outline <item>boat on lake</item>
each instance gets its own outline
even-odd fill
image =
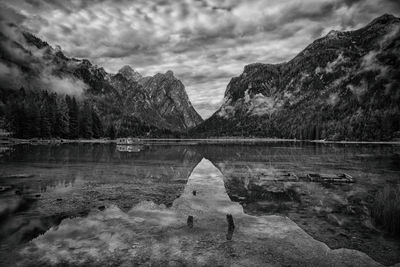
[[[126,137],[128,138],[118,138],[117,140],[117,144],[120,145],[128,145],[139,144],[143,144],[143,141],[138,138]]]
[[[145,146],[143,145],[127,145],[123,144],[125,145],[117,145],[117,151],[122,152],[136,153],[144,150],[145,148]]]

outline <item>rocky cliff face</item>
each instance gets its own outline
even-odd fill
[[[130,67],[129,65],[125,65],[125,66],[121,68],[118,72],[119,73],[126,79],[129,81],[139,81],[142,77],[142,75],[138,72],[137,72]]]
[[[143,77],[136,72],[128,71],[120,71],[115,75],[109,75],[110,84],[118,91],[118,98],[122,102],[122,106],[125,107],[125,113],[138,119],[140,119],[153,126],[170,130],[176,132],[181,132],[186,131],[202,122],[202,120],[191,104],[186,93],[185,88],[181,81],[176,78],[170,70],[164,74],[159,73],[151,77]],[[128,70],[125,66],[123,69]]]
[[[257,63],[246,66],[242,74],[232,79],[227,87],[224,98],[224,103],[218,111],[200,126],[192,132],[201,135],[249,135],[275,137],[310,139],[361,139],[366,140],[389,139],[397,136],[400,129],[399,121],[400,115],[400,19],[390,15],[383,15],[373,21],[365,27],[355,31],[345,32],[332,31],[324,37],[316,40],[289,62],[275,65]]]
[[[0,64],[5,70],[0,77],[2,89],[18,89],[22,87],[29,90],[47,90],[59,93],[76,95],[89,101],[95,106],[103,121],[106,125],[112,123],[118,128],[140,127],[142,125],[172,132],[184,132],[202,122],[201,118],[192,106],[186,93],[184,85],[169,71],[164,74],[157,74],[153,77],[144,77],[129,66],[124,66],[115,74],[108,73],[102,68],[85,59],[68,58],[58,48],[54,48],[31,34],[20,32],[17,26],[11,25],[5,33],[11,32],[14,34],[5,34],[1,33],[2,39],[0,43]]]
[[[159,113],[162,116],[172,125],[177,125],[182,129],[187,129],[192,128],[202,122],[202,119],[194,109],[189,100],[182,82],[175,77],[172,71],[168,71],[164,74],[159,73],[152,77],[148,77],[140,80],[139,82],[143,87],[146,93],[148,93],[153,102],[154,107]]]

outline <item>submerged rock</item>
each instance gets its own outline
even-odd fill
[[[189,228],[193,228],[193,220],[194,222],[193,216],[188,216],[187,220],[187,224]]]

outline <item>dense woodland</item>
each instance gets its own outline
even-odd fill
[[[106,130],[96,111],[90,103],[86,101],[79,101],[74,97],[57,95],[56,93],[50,93],[46,91],[35,92],[31,91],[26,91],[22,88],[18,91],[2,91],[1,98],[1,106],[0,113],[5,119],[5,127],[18,138],[73,138],[98,138],[104,136],[115,136],[115,128],[112,124]]]
[[[400,27],[400,19],[389,15],[383,15],[359,30],[346,32],[334,32],[314,41],[290,61],[280,64],[266,64],[258,63],[245,66],[243,73],[239,76],[232,78],[225,93],[223,108],[190,132],[199,137],[219,136],[268,137],[306,139],[384,141],[400,138],[400,31],[392,31]],[[257,100],[256,95],[261,96],[262,101]],[[229,114],[225,113],[227,107]]]
[[[393,138],[400,138],[400,109],[398,104],[393,103],[382,109],[368,102],[369,109],[364,109],[356,101],[353,105],[339,105],[334,108],[326,105],[316,106],[312,112],[302,107],[291,107],[278,114],[272,114],[269,118],[252,116],[242,120],[225,120],[219,117],[214,117],[191,131],[189,135],[203,138],[223,136],[260,137],[294,138],[315,140],[319,139],[338,140],[389,140]],[[180,137],[184,135],[146,125],[134,117],[123,116],[118,123],[114,123],[105,121],[93,102],[86,99],[65,95],[59,95],[45,91],[29,91],[22,88],[18,90],[0,90],[0,118],[3,117],[3,123],[0,128],[5,128],[18,138],[65,138],[69,139],[86,138],[99,138],[106,137],[111,138],[132,136],[143,137]],[[376,98],[367,98],[369,102]],[[375,106],[372,110],[370,106]]]
[[[333,107],[329,105],[318,105],[310,106],[305,102],[295,106],[287,107],[280,112],[274,113],[268,116],[248,116],[241,119],[230,119],[228,120],[218,116],[213,116],[202,124],[192,130],[191,134],[198,137],[222,136],[259,137],[270,137],[309,140],[317,140],[321,139],[332,140],[354,140],[373,141],[380,140],[384,141],[400,138],[400,104],[392,100],[385,101],[386,105],[385,107],[380,106],[382,102],[378,98],[370,97],[360,104],[357,100],[352,101],[350,97],[346,97],[346,100]]]
[[[107,121],[102,114],[96,107],[96,102],[84,97],[77,98],[73,96],[56,94],[45,91],[33,91],[22,88],[19,90],[0,90],[0,118],[3,118],[0,128],[3,128],[12,133],[13,136],[19,138],[58,138],[75,139],[82,138],[86,139],[97,138],[110,138],[134,136],[141,137],[180,137],[179,133],[174,133],[165,129],[159,129],[153,126],[146,125],[135,117],[123,116],[117,122],[113,121]]]

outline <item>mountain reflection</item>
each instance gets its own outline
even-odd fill
[[[397,156],[396,147],[323,145],[308,145],[288,143],[275,143],[263,145],[150,145],[139,149],[119,148],[114,145],[94,144],[67,144],[52,146],[15,146],[0,157],[1,168],[0,177],[0,265],[8,265],[13,253],[26,245],[27,241],[43,242],[43,248],[49,248],[49,253],[37,250],[30,256],[37,255],[51,262],[63,258],[47,258],[51,254],[58,255],[59,249],[49,244],[50,240],[62,240],[66,236],[49,227],[60,225],[68,233],[72,235],[77,247],[68,248],[80,252],[81,241],[96,239],[99,243],[92,244],[99,258],[105,259],[110,255],[102,255],[100,247],[105,245],[111,251],[127,248],[128,253],[141,253],[140,247],[147,238],[166,238],[161,245],[168,253],[176,253],[171,250],[186,251],[182,239],[172,235],[182,236],[186,242],[192,238],[214,243],[216,252],[221,252],[221,240],[226,240],[227,226],[226,214],[232,214],[236,226],[233,239],[238,238],[245,232],[263,231],[259,226],[249,229],[255,219],[274,214],[287,216],[313,237],[333,247],[357,247],[354,242],[363,242],[362,250],[370,254],[376,246],[396,248],[396,244],[375,238],[378,234],[372,228],[367,202],[373,192],[379,188],[383,179],[394,182],[398,180],[398,166],[392,165]],[[305,174],[312,172],[333,174],[343,172],[351,174],[356,180],[356,184],[331,184],[313,183],[303,180],[295,181],[288,178],[287,173]],[[204,235],[193,237],[186,229],[188,216],[192,216],[193,231],[201,230]],[[100,223],[101,229],[87,229],[88,219]],[[158,259],[163,253],[155,255],[146,250],[144,255]],[[211,253],[207,259],[219,262],[218,255]],[[138,247],[132,250],[126,247],[128,241]],[[190,252],[192,259],[189,263],[194,264],[199,259]],[[126,218],[126,222],[110,223],[116,219]],[[80,226],[85,233],[73,234]],[[119,237],[118,226],[126,237]],[[171,230],[170,234],[164,233],[163,226]],[[350,243],[346,241],[348,236],[354,237]],[[107,238],[115,238],[110,245]],[[155,242],[150,247],[157,250]],[[46,232],[45,237],[35,238]],[[147,225],[137,225],[144,221]],[[69,221],[64,219],[78,217]]]
[[[110,205],[115,205],[124,210],[128,210],[134,205],[144,200],[171,206],[174,200],[180,195],[187,180],[194,167],[199,163],[202,157],[194,150],[189,147],[175,146],[151,147],[138,153],[128,153],[118,151],[115,145],[77,144],[66,144],[51,146],[33,146],[25,145],[15,146],[11,152],[5,153],[0,160],[1,166],[0,179],[0,266],[8,258],[12,257],[10,253],[17,247],[48,230],[51,226],[56,225],[66,217],[86,216],[90,210]]]
[[[64,220],[57,228],[53,228],[35,239],[22,249],[19,264],[26,265],[57,264],[80,265],[120,265],[129,266],[145,264],[157,266],[181,265],[186,266],[208,265],[227,266],[235,265],[243,266],[250,263],[254,266],[263,266],[277,258],[289,266],[296,262],[315,264],[324,260],[329,266],[336,262],[340,265],[350,261],[373,266],[377,264],[364,254],[344,249],[338,254],[331,250],[325,245],[313,239],[291,221],[283,217],[272,216],[268,217],[258,217],[246,215],[239,204],[231,201],[226,192],[221,172],[209,160],[203,159],[193,170],[181,196],[175,200],[169,209],[162,204],[158,205],[151,201],[142,201],[126,213],[113,204],[104,210],[91,212],[87,217]],[[238,225],[236,232],[229,228],[226,220],[228,213]],[[186,226],[188,216],[192,216],[191,225]],[[224,235],[228,231],[229,235]]]
[[[235,218],[245,215],[242,208],[238,203],[232,202],[226,192],[221,172],[208,160],[202,159],[193,170],[188,178],[182,194],[173,203],[169,209],[163,204],[158,205],[151,201],[141,201],[126,213],[113,204],[104,211],[93,212],[86,217],[63,221],[58,227],[50,230],[43,235],[35,239],[22,251],[23,259],[23,264],[66,263],[73,264],[94,263],[98,264],[107,263],[113,263],[114,253],[117,253],[119,258],[118,262],[136,264],[140,264],[143,257],[149,259],[156,264],[163,264],[173,258],[172,251],[187,250],[185,243],[181,243],[180,237],[184,237],[187,231],[182,228],[188,216],[193,216],[196,232],[203,232],[207,236],[210,231],[214,232],[214,237],[225,240],[226,224],[226,214],[232,214]],[[203,255],[194,256],[195,251],[191,251],[189,259],[178,256],[180,261],[198,261]],[[167,227],[168,231],[162,232]],[[70,242],[65,242],[66,238]]]
[[[225,218],[226,214],[238,214],[243,213],[242,207],[237,203],[231,201],[226,191],[222,174],[210,161],[203,159],[195,168],[191,174],[185,186],[185,188],[181,196],[173,202],[172,207],[180,213],[187,216],[191,215],[198,219],[198,216],[210,216],[212,214],[218,214],[222,215],[218,219],[225,223]]]
[[[278,214],[287,216],[313,237],[325,243],[330,247],[335,248],[347,247],[362,250],[381,262],[392,264],[400,261],[400,255],[395,253],[387,253],[399,249],[399,242],[394,240],[381,238],[381,232],[374,227],[374,223],[370,215],[371,202],[375,196],[375,192],[384,186],[387,182],[399,184],[399,165],[392,163],[398,159],[398,146],[338,145],[285,143],[272,143],[270,144],[251,146],[229,145],[201,146],[197,148],[200,153],[217,167],[224,176],[225,187],[230,198],[242,205],[245,213],[258,216],[272,214]],[[347,173],[355,177],[356,183],[351,184],[318,183],[310,182],[305,179],[294,180],[287,175],[293,173],[300,177],[310,173],[332,174]],[[377,253],[377,246],[388,252],[384,253]]]

